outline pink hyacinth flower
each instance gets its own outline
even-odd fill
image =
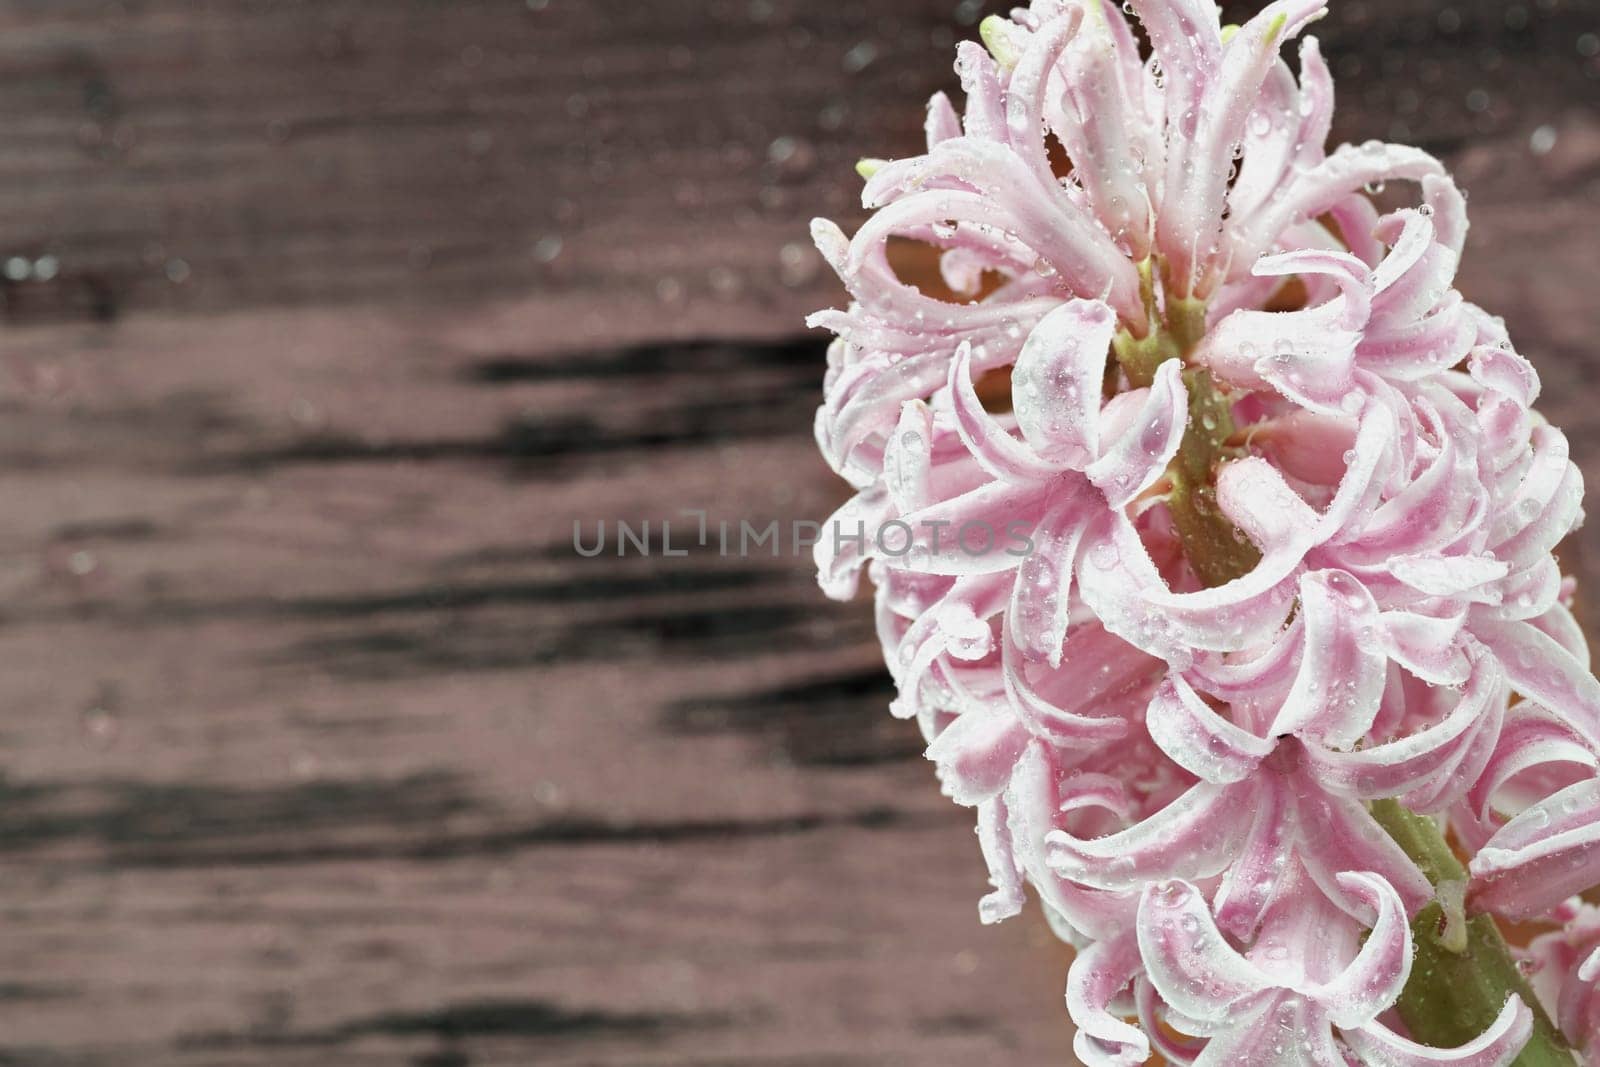
[[[1534,411],[1540,380],[1499,323],[1452,288],[1467,229],[1464,199],[1440,163],[1415,148],[1372,142],[1325,151],[1334,88],[1314,38],[1302,40],[1296,77],[1279,52],[1324,10],[1321,0],[1276,0],[1242,27],[1219,27],[1215,6],[1195,0],[1131,0],[1152,53],[1108,0],[1035,0],[957,51],[964,112],[941,94],[929,104],[925,154],[863,166],[870,219],[852,238],[820,219],[812,233],[853,300],[810,321],[835,332],[815,433],[823,455],[856,492],[823,531],[816,557],[824,590],[848,598],[865,572],[875,587],[877,629],[898,694],[890,710],[919,723],[945,792],[975,812],[992,889],[979,904],[985,922],[1018,914],[1031,885],[1056,931],[1078,949],[1066,990],[1084,1063],[1309,1064],[1509,1064],[1531,1037],[1536,1006],[1600,1064],[1600,948],[1594,911],[1568,899],[1600,882],[1600,691],[1552,549],[1582,520],[1582,482],[1563,435]],[[1551,925],[1526,951],[1539,1004],[1508,996],[1476,1036],[1452,1050],[1419,1044],[1395,1012],[1411,972],[1414,917],[1432,903]],[[1432,820],[1468,857],[1469,885],[1439,886],[1372,813],[1391,801]],[[932,247],[953,302],[923,292],[892,269],[887,249],[901,239]],[[1363,189],[1384,182],[1414,184],[1414,205],[1380,216]],[[1010,407],[982,402],[979,379],[1008,370]],[[1211,582],[1203,552],[1246,561]],[[1206,497],[1179,499],[1203,454]],[[1232,534],[1217,547],[1194,533],[1197,520]],[[1159,353],[1135,381],[1124,353]],[[1065,176],[1052,163],[1052,137],[1072,162]]]

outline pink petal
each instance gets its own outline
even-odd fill
[[[928,747],[926,756],[935,762],[943,790],[958,804],[974,806],[998,794],[1008,783],[1014,766],[1027,744],[1030,736],[1012,716],[1003,712],[986,714],[968,712],[957,717]]]
[[[1006,135],[1003,96],[998,66],[982,45],[971,40],[958,42],[957,48],[956,71],[965,97],[964,126],[967,136],[987,140],[1000,140]]]
[[[981,405],[973,384],[970,345],[962,344],[950,366],[949,389],[958,432],[963,442],[980,465],[997,479],[1025,485],[1048,479],[1057,472],[1051,465],[1038,458],[1026,445],[1009,434]]]
[[[1368,404],[1363,410],[1348,467],[1332,500],[1322,515],[1315,539],[1340,544],[1344,530],[1361,531],[1367,517],[1376,507],[1388,476],[1379,469],[1393,461],[1392,451],[1400,435],[1400,426],[1395,414],[1386,404]]]
[[[1337,875],[1340,886],[1349,894],[1362,900],[1376,911],[1376,919],[1364,944],[1357,956],[1339,976],[1319,989],[1315,998],[1335,1026],[1346,1029],[1367,1025],[1397,1000],[1410,975],[1412,959],[1411,937],[1405,910],[1397,893],[1378,875],[1368,872],[1350,872]]]
[[[861,536],[867,547],[863,550],[893,566],[923,573],[953,576],[989,574],[1016,569],[1031,549],[1029,534],[1042,517],[1050,497],[1050,482],[1025,485],[996,481],[903,516],[885,516],[875,524],[859,525],[850,521],[836,528],[831,519],[822,532],[823,541],[844,542]]]
[[[1135,996],[1141,1023],[1155,1052],[1169,1063],[1186,1067],[1193,1064],[1206,1047],[1206,1041],[1185,1038],[1178,1034],[1167,1020],[1168,1014],[1154,986],[1142,976],[1136,983]]]
[[[1377,606],[1370,594],[1355,578],[1342,571],[1328,570],[1306,575],[1300,582],[1300,601],[1305,629],[1305,650],[1296,680],[1270,733],[1277,736],[1294,732],[1334,747],[1349,747],[1366,735],[1377,713],[1386,680],[1386,660],[1380,645],[1372,640],[1378,617]]]
[[[1243,130],[1242,151],[1237,177],[1228,193],[1228,211],[1231,216],[1246,217],[1277,189],[1284,178],[1294,156],[1299,134],[1298,90],[1288,66],[1280,61],[1273,64],[1251,109]]]
[[[1057,74],[1060,58],[1078,27],[1083,13],[1080,8],[1071,7],[1062,16],[1046,22],[1030,38],[1012,73],[1005,93],[1007,130],[1011,144],[1033,170],[1036,178],[1043,184],[1054,186],[1056,182],[1041,133],[1045,126],[1045,98],[1047,86],[1052,76]]]
[[[1086,494],[1068,490],[1047,511],[1032,534],[1033,550],[1019,566],[1006,623],[1010,639],[1026,658],[1047,660],[1052,666],[1060,666],[1071,601],[1071,575],[1086,522],[1089,502]]]
[[[1536,767],[1567,763],[1575,768],[1600,769],[1600,761],[1577,732],[1532,701],[1524,701],[1510,709],[1492,755],[1478,780],[1471,789],[1468,799],[1476,816],[1486,824],[1493,817],[1495,793],[1522,772]]]
[[[1241,1008],[1273,987],[1269,977],[1231,947],[1218,929],[1202,894],[1192,885],[1183,881],[1173,880],[1149,886],[1141,897],[1137,926],[1139,946],[1148,977],[1166,1003],[1185,1017],[1202,1022],[1219,1022],[1239,1017]]]
[[[1248,827],[1248,814],[1253,808],[1257,787],[1249,781],[1226,786],[1199,783],[1157,813],[1124,831],[1092,840],[1081,840],[1059,830],[1047,838],[1047,858],[1051,867],[1063,876],[1090,887],[1111,890],[1133,889],[1157,877],[1205,878],[1220,872],[1232,859]]]
[[[1319,888],[1346,911],[1358,915],[1365,906],[1339,883],[1336,876],[1347,871],[1371,871],[1384,879],[1400,896],[1410,915],[1433,899],[1433,887],[1395,841],[1387,834],[1360,803],[1330,794],[1313,785],[1300,798],[1298,808],[1301,820],[1298,855]]]
[[[1467,679],[1471,667],[1459,641],[1464,621],[1463,615],[1442,618],[1404,611],[1387,611],[1379,615],[1379,639],[1385,655],[1419,678],[1436,685],[1459,685]]]
[[[1058,819],[1061,803],[1074,800],[1073,787],[1061,788],[1059,771],[1044,744],[1035,741],[1017,762],[1007,797],[1016,853],[1044,903],[1084,936],[1101,939],[1115,936],[1131,926],[1137,905],[1137,894],[1104,892],[1075,884],[1056,875],[1046,864],[1047,839]]]
[[[1014,853],[1009,822],[1009,812],[1003,797],[995,796],[978,804],[977,833],[994,889],[979,901],[980,922],[993,924],[1020,913],[1025,903],[1024,880],[1023,873]]]
[[[1249,833],[1238,856],[1225,874],[1215,899],[1215,912],[1219,926],[1235,936],[1247,940],[1253,938],[1278,893],[1290,861],[1295,838],[1292,797],[1282,788],[1264,789]]]
[[[1069,1015],[1079,1030],[1074,1038],[1074,1052],[1085,1067],[1135,1067],[1150,1058],[1150,1043],[1143,1033],[1114,1014],[1108,1006],[1141,971],[1139,948],[1135,935],[1131,932],[1092,944],[1078,953],[1069,970],[1066,999]]]
[[[1438,443],[1437,455],[1421,474],[1375,510],[1358,534],[1348,540],[1369,558],[1386,562],[1395,557],[1435,551],[1455,541],[1483,506],[1477,463],[1475,435],[1471,433],[1470,412],[1454,398],[1439,397],[1439,404],[1420,398],[1414,404],[1419,420],[1430,429]]]
[[[1275,746],[1275,742],[1257,737],[1221,717],[1207,705],[1179,674],[1170,674],[1153,697],[1148,708],[1146,724],[1151,736],[1168,756],[1202,780],[1222,784],[1239,781],[1249,776]]]
[[[933,502],[930,484],[932,465],[932,441],[934,433],[934,420],[932,410],[922,401],[907,401],[902,407],[900,420],[884,449],[883,466],[883,481],[897,511],[902,513],[914,511]]]
[[[928,104],[925,125],[926,146],[931,150],[937,144],[960,136],[962,132],[960,120],[948,96],[943,91],[934,93]]]
[[[1486,720],[1492,700],[1504,702],[1503,675],[1491,657],[1479,657],[1468,689],[1460,695],[1453,710],[1441,721],[1425,729],[1387,743],[1347,752],[1332,751],[1313,746],[1306,747],[1306,758],[1314,776],[1328,789],[1364,800],[1403,795],[1451,773],[1473,737],[1474,729]],[[1464,791],[1470,784],[1469,780],[1452,783]]]
[[[1339,284],[1341,295],[1322,305],[1290,312],[1235,311],[1216,325],[1199,346],[1194,357],[1224,380],[1245,389],[1270,385],[1309,408],[1337,414],[1342,411],[1354,385],[1353,371],[1356,347],[1370,310],[1370,286],[1366,264],[1344,252],[1292,252],[1261,259],[1253,269],[1257,275],[1326,276]]]
[[[826,521],[813,548],[813,556],[822,590],[829,598],[846,601],[855,595],[861,570],[868,558],[866,539],[858,541],[850,537],[838,538],[831,535],[835,531],[875,530],[890,515],[891,501],[881,488],[875,487],[854,496]]]
[[[1351,1067],[1333,1041],[1327,1021],[1317,1009],[1294,995],[1281,993],[1256,1008],[1254,1015],[1224,1029],[1210,1040],[1203,1055],[1194,1062],[1197,1067]]]
[[[1179,448],[1188,418],[1187,393],[1180,376],[1180,361],[1170,359],[1160,367],[1140,409],[1132,423],[1085,471],[1091,481],[1104,492],[1111,507],[1120,508],[1151,486],[1162,474]]]
[[[1071,300],[1043,318],[1028,336],[1013,370],[1012,385],[1015,412],[1025,440],[1041,456],[1082,469],[1100,453],[1097,427],[1108,350],[1116,327],[1116,317],[1108,306],[1097,301]]]
[[[1245,708],[1253,711],[1270,708],[1270,715],[1275,717],[1297,674],[1304,643],[1304,619],[1297,616],[1263,648],[1224,657],[1217,655],[1198,657],[1187,675],[1199,689],[1233,707],[1236,714]]]
[[[1159,662],[1143,655],[1091,621],[1074,627],[1066,640],[1062,670],[1038,671],[1036,664],[1024,660],[1022,650],[1014,640],[1002,644],[1004,684],[1008,699],[1020,719],[1037,735],[1060,745],[1079,749],[1119,738],[1128,733],[1129,723],[1121,716],[1106,713],[1105,704],[1119,694],[1139,690],[1158,675]],[[1080,712],[1067,709],[1068,702]],[[1031,675],[1038,673],[1037,683]]]
[[[1297,409],[1287,415],[1252,425],[1250,441],[1253,449],[1266,455],[1277,467],[1296,480],[1319,485],[1335,485],[1344,475],[1348,465],[1342,456],[1353,447],[1356,428],[1354,420],[1344,416],[1334,416]]]
[[[1238,228],[1239,238],[1237,256],[1252,262],[1289,223],[1297,219],[1314,218],[1331,208],[1347,195],[1368,185],[1393,180],[1421,180],[1430,175],[1442,175],[1445,169],[1437,160],[1421,150],[1401,145],[1388,145],[1373,141],[1360,146],[1344,145],[1302,173],[1263,211]]]
[[[1512,996],[1507,1001],[1498,1017],[1479,1037],[1455,1049],[1441,1049],[1419,1045],[1374,1022],[1343,1034],[1345,1042],[1367,1062],[1383,1064],[1387,1067],[1436,1067],[1441,1064],[1456,1067],[1509,1067],[1532,1035],[1532,1013],[1519,998]]]
[[[1132,0],[1133,9],[1149,38],[1166,77],[1170,112],[1178,112],[1199,105],[1202,82],[1213,74],[1222,54],[1216,10],[1200,0]]]
[[[1570,462],[1567,439],[1552,427],[1540,426],[1534,432],[1535,461],[1515,498],[1496,519],[1490,536],[1496,556],[1506,560],[1515,568],[1527,566],[1544,556],[1575,526],[1582,514],[1583,477],[1580,471]]]
[[[1529,623],[1495,618],[1481,612],[1474,612],[1469,623],[1471,633],[1498,658],[1512,687],[1525,697],[1535,700],[1578,730],[1591,745],[1600,747],[1600,682],[1561,645]]]
[[[1468,593],[1499,580],[1509,572],[1509,564],[1490,556],[1478,555],[1451,556],[1420,555],[1394,558],[1390,563],[1395,576],[1410,587],[1430,596],[1447,597]]]
[[[1211,43],[1216,14],[1207,12],[1207,28],[1198,35],[1205,43],[1202,62],[1215,65],[1201,74],[1200,97],[1191,107],[1176,84],[1181,75],[1163,62],[1169,81],[1169,156],[1158,229],[1159,245],[1167,257],[1169,275],[1177,280],[1180,295],[1208,296],[1218,278],[1217,242],[1232,166],[1232,145],[1243,140],[1251,106],[1276,63],[1281,42],[1326,10],[1322,0],[1277,0],[1246,22],[1216,56]],[[1156,42],[1156,28],[1147,26]]]
[[[1083,597],[1108,629],[1151,654],[1186,663],[1195,649],[1236,650],[1263,642],[1281,627],[1294,593],[1290,580],[1317,528],[1316,514],[1288,488],[1281,475],[1263,460],[1248,457],[1225,466],[1219,477],[1219,506],[1263,551],[1263,558],[1251,572],[1224,585],[1191,593],[1171,593],[1131,524],[1114,516],[1110,538],[1095,532],[1096,548],[1085,554],[1078,573]]]
[[[1140,82],[1144,74],[1137,58],[1137,45],[1120,40],[1115,28],[1127,26],[1117,10],[1104,0],[1093,0],[1100,12],[1090,10],[1067,57],[1065,84],[1071,112],[1066,121],[1053,124],[1104,228],[1119,243],[1125,242],[1131,260],[1138,261],[1149,255],[1153,224],[1146,175],[1153,165],[1148,161],[1160,148],[1151,146],[1156,134],[1145,117],[1137,94],[1116,88],[1130,64]]]
[[[1502,827],[1469,863],[1473,881],[1471,897],[1473,905],[1515,919],[1536,918],[1572,895],[1600,883],[1600,779],[1589,779],[1569,787],[1526,810]]]

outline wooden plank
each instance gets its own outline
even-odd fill
[[[0,534],[0,663],[8,683],[0,837],[0,1062],[36,1064],[949,1064],[1069,1061],[1062,954],[1034,915],[986,930],[974,915],[984,881],[968,816],[939,798],[911,727],[889,719],[865,606],[823,603],[803,557],[575,558],[571,521],[665,519],[690,506],[733,520],[820,518],[843,497],[809,442],[822,342],[798,329],[802,313],[838,298],[803,241],[805,218],[822,211],[852,220],[853,158],[913,150],[924,96],[949,82],[948,46],[980,12],[955,0],[822,6],[782,0],[702,3],[178,0],[0,2],[0,260],[25,259],[29,277],[6,283],[0,479],[9,507]],[[1458,165],[1473,193],[1467,293],[1506,315],[1591,471],[1600,452],[1592,389],[1600,132],[1591,107],[1595,68],[1574,47],[1594,4],[1531,5],[1519,31],[1498,4],[1458,5],[1449,34],[1432,7],[1342,8],[1320,30],[1344,81],[1340,136],[1388,136],[1393,114]],[[1575,549],[1586,579],[1598,557],[1584,532]],[[1549,152],[1529,150],[1532,129],[1555,130]]]

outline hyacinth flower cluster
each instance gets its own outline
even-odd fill
[[[820,219],[813,236],[852,300],[810,321],[835,332],[815,431],[823,456],[856,492],[825,527],[816,555],[824,591],[849,598],[866,572],[876,592],[877,631],[898,692],[890,711],[920,725],[945,792],[973,809],[992,888],[979,905],[985,923],[1019,914],[1030,885],[1055,931],[1077,949],[1065,987],[1078,1059],[1091,1066],[1175,1062],[1183,1065],[1600,1063],[1600,911],[1581,898],[1600,878],[1600,693],[1553,549],[1582,519],[1582,482],[1563,435],[1535,411],[1540,379],[1498,321],[1452,287],[1467,228],[1464,198],[1440,162],[1416,148],[1376,142],[1327,150],[1334,86],[1315,39],[1303,36],[1292,68],[1282,47],[1326,11],[1319,0],[1276,0],[1243,26],[1223,26],[1208,0],[1036,0],[958,48],[964,112],[941,93],[928,106],[924,155],[861,163],[870,218],[852,238]],[[902,241],[936,248],[945,297],[902,279],[891,260]],[[1410,205],[1382,214],[1369,194],[1385,185],[1411,192]]]

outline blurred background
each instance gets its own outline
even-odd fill
[[[926,96],[953,87],[952,44],[1004,4],[946,0],[0,0],[0,661],[7,701],[0,737],[0,1063],[37,1065],[936,1065],[1072,1062],[1061,994],[1067,959],[1034,913],[989,930],[976,921],[985,878],[968,814],[939,797],[912,726],[891,720],[867,605],[823,602],[804,556],[664,555],[659,521],[704,508],[711,521],[822,519],[844,496],[809,440],[825,345],[801,317],[841,297],[805,235],[813,214],[858,224],[856,158],[915,152]],[[1335,140],[1408,139],[1444,156],[1471,194],[1472,233],[1460,286],[1506,319],[1587,469],[1600,470],[1600,0],[1340,0],[1316,32],[1340,81]],[[573,521],[654,520],[652,552],[577,556]],[[1584,579],[1598,578],[1592,528],[1565,555]]]

